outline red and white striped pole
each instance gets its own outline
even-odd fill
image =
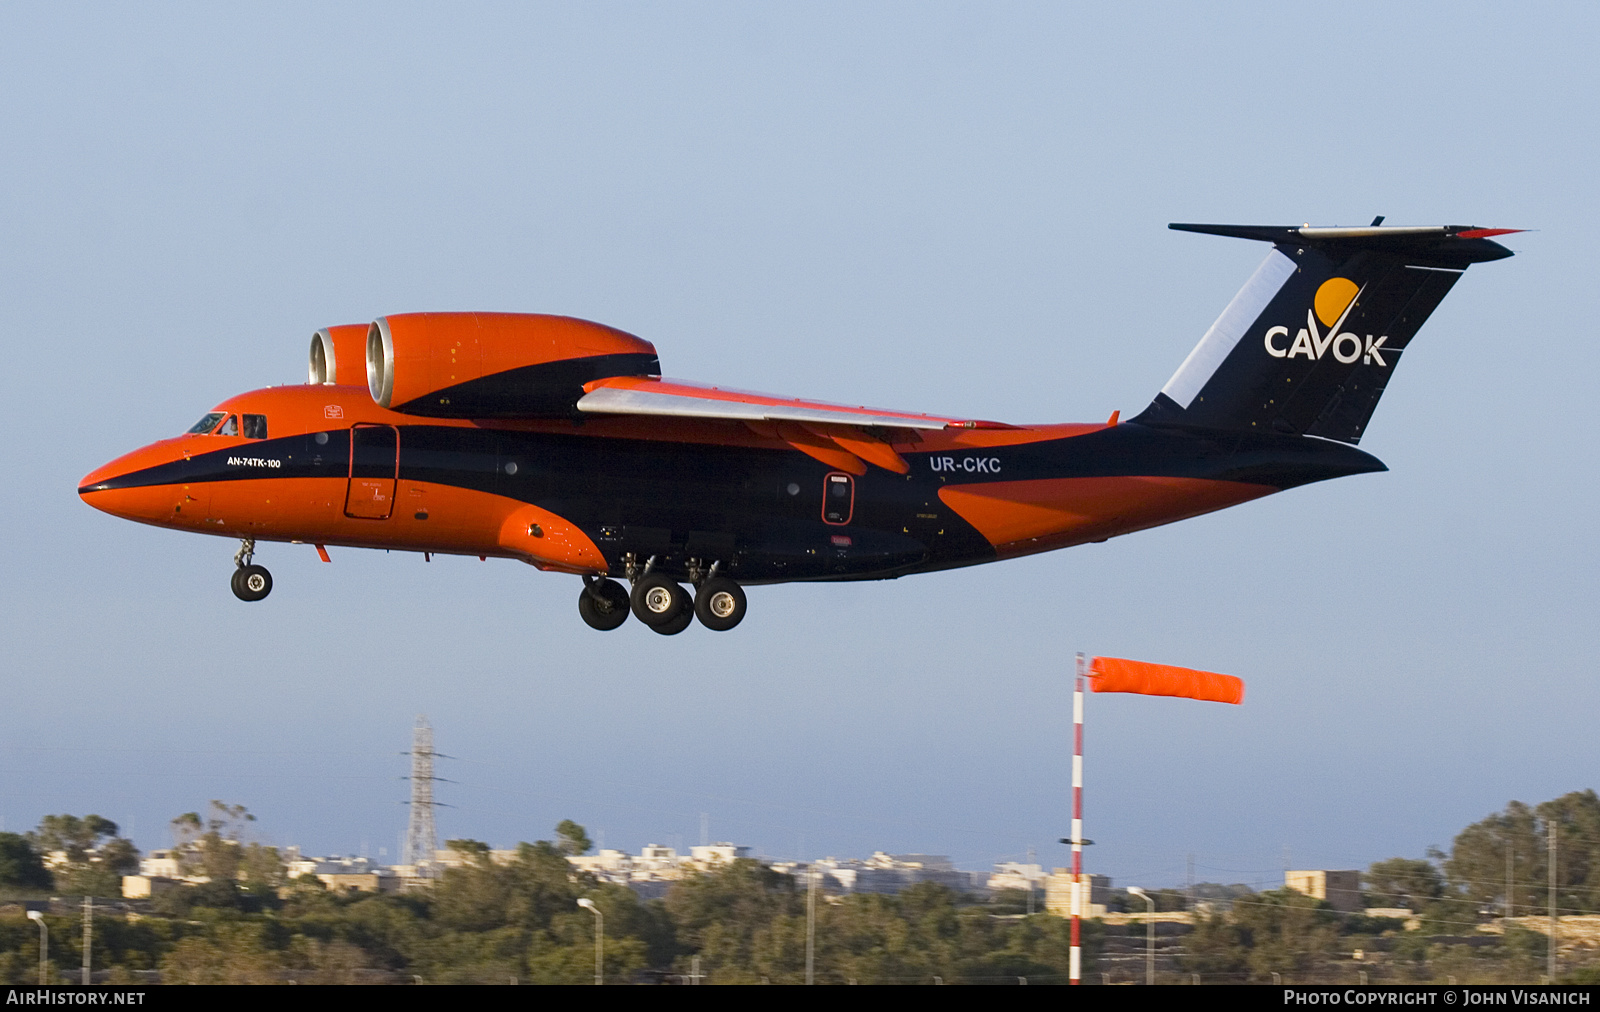
[[[1076,658],[1077,669],[1073,699],[1074,745],[1072,772],[1073,813],[1070,838],[1072,850],[1071,918],[1069,983],[1076,986],[1081,981],[1080,921],[1083,904],[1082,873],[1083,821],[1082,817],[1084,688],[1087,665],[1086,656],[1079,651]]]

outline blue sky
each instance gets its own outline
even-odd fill
[[[1503,804],[1596,786],[1594,341],[1597,15],[1592,5],[957,4],[10,5],[0,8],[0,305],[4,311],[5,538],[0,541],[0,818],[14,831],[51,812],[101,812],[158,848],[170,818],[219,797],[257,812],[262,839],[320,852],[395,849],[412,717],[426,712],[446,753],[440,832],[508,845],[575,817],[614,847],[698,842],[699,826],[777,857],[928,851],[976,868],[1035,848],[1047,865],[1065,862],[1073,651],[1129,656],[1237,673],[1250,687],[1242,708],[1125,696],[1089,700],[1089,866],[1126,884],[1179,882],[1190,852],[1203,879],[1271,883],[1284,866],[1355,867],[1436,844]],[[115,454],[181,430],[223,396],[304,377],[305,346],[316,327],[429,308],[554,312],[601,320],[654,341],[669,375],[811,397],[1016,421],[1094,421],[1146,405],[1264,253],[1257,243],[1167,232],[1167,221],[1363,223],[1378,213],[1397,223],[1522,227],[1517,258],[1472,269],[1419,336],[1361,444],[1393,470],[1310,487],[1104,545],[883,584],[758,588],[736,633],[592,633],[575,615],[576,582],[511,563],[339,551],[325,567],[309,547],[266,546],[275,594],[247,607],[226,590],[233,543],[117,522],[76,500],[75,480]]]

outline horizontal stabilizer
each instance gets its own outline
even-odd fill
[[[1417,265],[1463,268],[1471,264],[1502,259],[1513,255],[1512,251],[1488,239],[1493,236],[1514,234],[1525,230],[1484,228],[1476,226],[1384,226],[1322,227],[1171,223],[1168,228],[1175,230],[1272,242],[1276,245],[1299,244],[1350,250],[1363,249],[1397,254]]]

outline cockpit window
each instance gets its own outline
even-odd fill
[[[186,434],[209,434],[225,414],[220,412],[210,412],[188,430]]]
[[[267,420],[265,415],[253,414],[243,414],[242,419],[242,433],[245,438],[256,439],[267,439]]]
[[[225,436],[238,436],[237,416],[229,415],[228,419],[217,432],[218,435]]]

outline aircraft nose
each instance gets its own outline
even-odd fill
[[[118,508],[121,504],[117,492],[118,483],[115,479],[120,475],[125,474],[127,469],[118,466],[122,458],[100,466],[89,473],[79,480],[77,491],[81,499],[90,506],[115,516],[126,516],[126,510]]]
[[[93,470],[83,477],[78,483],[78,492],[81,497],[86,497],[95,492],[105,490],[111,479],[116,473],[110,462]]]
[[[176,474],[167,475],[175,455],[170,447],[157,443],[121,456],[88,473],[79,481],[77,491],[81,499],[92,507],[117,517],[147,522],[163,523],[174,511],[174,503],[184,498],[173,499],[174,485],[184,480]]]

